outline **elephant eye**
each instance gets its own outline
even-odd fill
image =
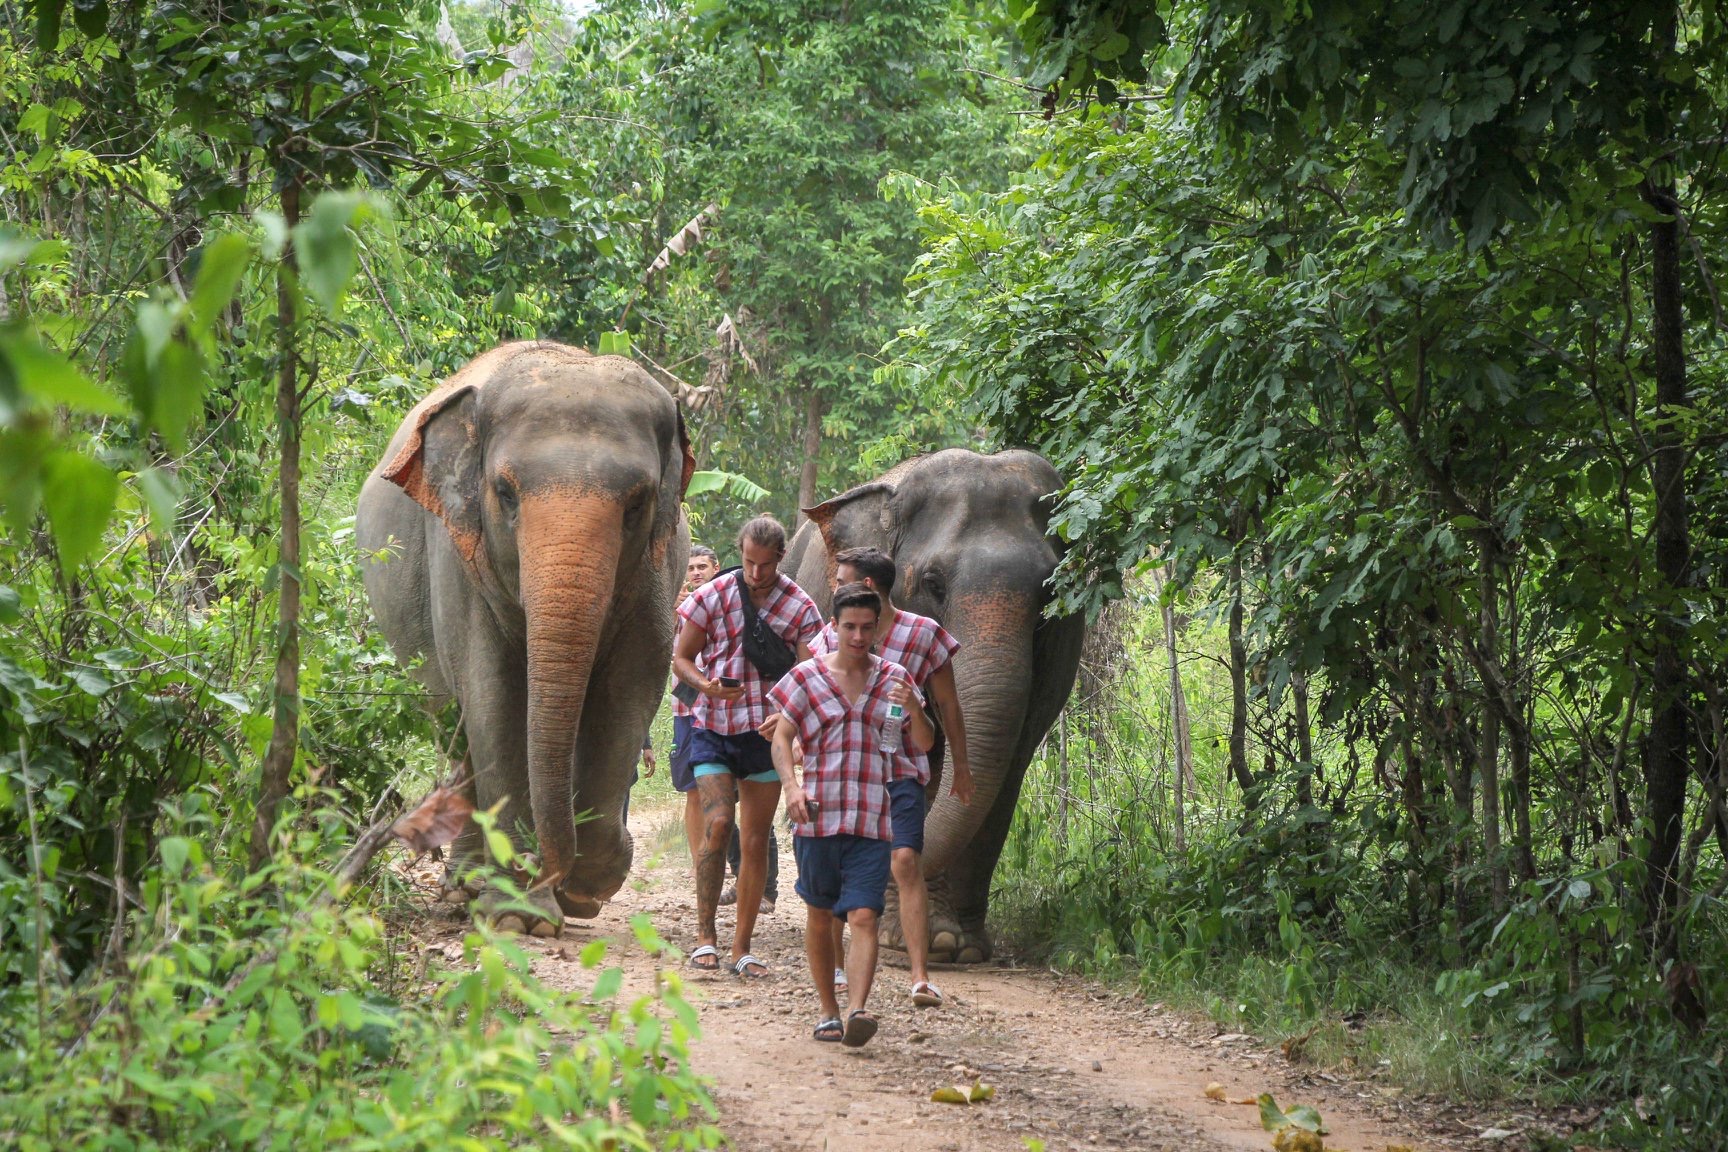
[[[518,497],[516,491],[505,478],[499,476],[494,485],[495,493],[502,508],[507,512],[514,513],[518,504]]]
[[[946,580],[941,573],[931,569],[924,574],[921,581],[924,588],[929,594],[939,601],[945,601],[947,590]]]

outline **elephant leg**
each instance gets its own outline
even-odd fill
[[[929,933],[929,959],[933,962],[943,963],[954,962],[959,951],[963,932],[954,906],[948,872],[927,876]]]
[[[471,874],[482,858],[483,845],[480,827],[470,819],[452,843],[446,856],[444,876],[440,887],[439,898],[441,903],[465,905],[479,893],[482,887]],[[471,758],[465,753],[459,762],[452,765],[458,793],[472,806],[476,806],[476,792]]]
[[[1004,786],[975,837],[957,857],[947,872],[947,899],[957,927],[952,957],[956,963],[980,963],[991,958],[994,946],[986,925],[992,877],[1012,824],[1024,769],[1023,764],[1017,770],[1010,786]]]

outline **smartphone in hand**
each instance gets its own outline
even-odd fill
[[[722,688],[735,688],[743,686],[741,680],[733,677],[724,676],[716,677],[716,681]]]

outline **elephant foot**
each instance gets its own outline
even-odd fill
[[[590,896],[573,893],[560,888],[556,893],[556,900],[564,915],[579,919],[593,919],[599,915],[606,901]]]
[[[932,962],[948,963],[957,962],[965,935],[950,898],[945,875],[928,878],[929,958]]]
[[[562,933],[563,915],[557,899],[548,888],[530,889],[520,901],[511,900],[502,893],[490,889],[482,893],[475,904],[476,919],[483,920],[499,931],[543,937],[557,937]],[[537,915],[524,910],[520,905],[525,901]]]
[[[956,939],[953,962],[959,964],[976,964],[988,961],[993,956],[993,942],[986,928],[980,926],[974,929],[964,929]]]
[[[483,889],[481,881],[476,877],[462,878],[463,873],[470,870],[465,866],[459,866],[453,863],[446,871],[440,883],[436,899],[441,904],[445,905],[465,907],[480,895]]]

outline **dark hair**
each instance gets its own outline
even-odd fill
[[[736,541],[736,545],[740,552],[747,541],[756,545],[773,549],[783,557],[786,549],[786,536],[784,526],[771,515],[761,515],[750,520],[740,529]]]
[[[718,564],[718,556],[715,550],[705,545],[693,544],[690,549],[689,554],[690,558],[706,558],[714,561]]]
[[[863,579],[867,579],[878,592],[885,596],[891,594],[895,581],[896,571],[893,559],[880,549],[872,547],[855,547],[843,550],[835,555],[836,565],[844,565],[851,568]]]
[[[882,609],[881,597],[868,586],[859,581],[840,586],[835,592],[832,601],[833,618],[837,621],[842,611],[851,608],[868,608],[879,621]]]

